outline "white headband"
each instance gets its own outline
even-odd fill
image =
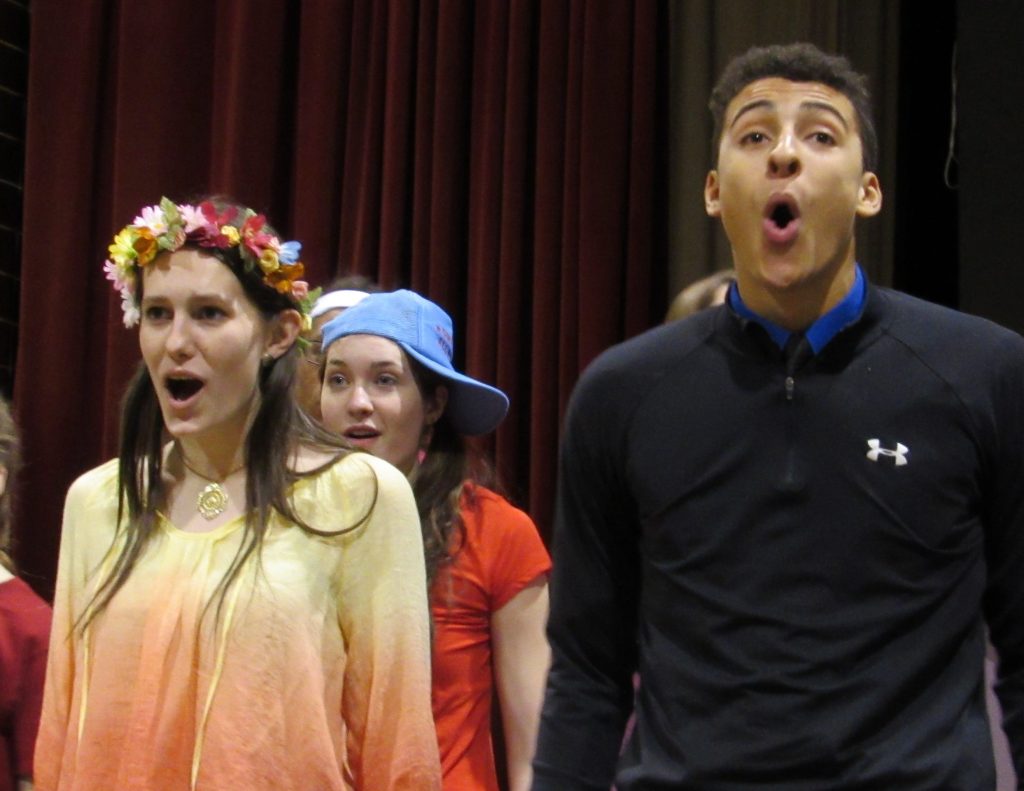
[[[310,317],[315,318],[329,311],[337,309],[347,309],[357,304],[369,295],[366,291],[343,289],[323,294],[316,302],[310,312]]]

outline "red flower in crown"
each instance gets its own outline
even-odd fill
[[[265,249],[273,249],[276,238],[263,230],[266,221],[264,215],[258,214],[249,217],[245,220],[240,229],[241,241],[244,247],[253,258],[259,260]]]
[[[218,213],[215,206],[208,200],[200,204],[199,209],[206,221],[205,225],[190,235],[200,246],[206,247],[227,248],[237,243],[237,239],[233,239],[225,233],[225,228],[231,228],[230,223],[236,218],[238,211],[235,206],[229,206],[223,212]]]

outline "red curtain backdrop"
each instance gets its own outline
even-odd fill
[[[265,212],[287,237],[301,239],[310,280],[316,285],[343,271],[367,274],[387,287],[410,286],[445,306],[456,322],[457,365],[510,393],[512,410],[490,445],[510,494],[549,531],[561,415],[580,370],[601,350],[658,322],[664,305],[664,48],[664,1],[502,0],[413,2],[246,0],[95,0],[84,3],[35,0],[32,6],[20,344],[14,397],[27,448],[18,521],[21,565],[29,579],[44,593],[52,586],[64,493],[74,477],[115,453],[120,394],[139,357],[135,332],[122,328],[118,303],[100,269],[111,235],[162,194],[181,201],[205,193],[225,193]]]

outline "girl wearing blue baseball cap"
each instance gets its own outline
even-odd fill
[[[496,428],[507,412],[508,398],[499,390],[456,371],[451,364],[454,342],[452,320],[439,306],[408,290],[370,295],[324,326],[321,408],[325,425],[352,443],[395,465],[410,478],[421,518],[434,630],[433,655],[433,704],[445,789],[498,791],[490,728],[492,691],[497,690],[504,729],[510,788],[519,791],[530,788],[532,755],[550,654],[544,633],[548,607],[547,577],[551,562],[529,517],[475,479],[481,467],[468,449],[465,436],[486,434]]]

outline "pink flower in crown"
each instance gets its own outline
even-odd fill
[[[309,288],[307,281],[292,281],[292,295],[298,303],[300,302],[308,296]]]
[[[179,214],[184,225],[184,230],[185,234],[191,234],[204,227],[207,223],[206,217],[203,214],[197,207],[188,204],[178,205]]]
[[[121,269],[109,259],[104,261],[103,267],[106,279],[111,281],[116,289],[121,290],[126,285],[126,280],[122,273]]]
[[[123,319],[125,326],[129,328],[135,325],[140,320],[140,312],[136,304],[134,296],[135,292],[135,279],[133,275],[127,275],[115,264],[108,259],[104,264],[105,277],[113,283],[121,298],[121,308],[123,312]]]
[[[167,222],[162,209],[158,206],[150,206],[142,209],[141,213],[133,221],[133,226],[149,228],[155,238],[167,232],[168,228]]]

